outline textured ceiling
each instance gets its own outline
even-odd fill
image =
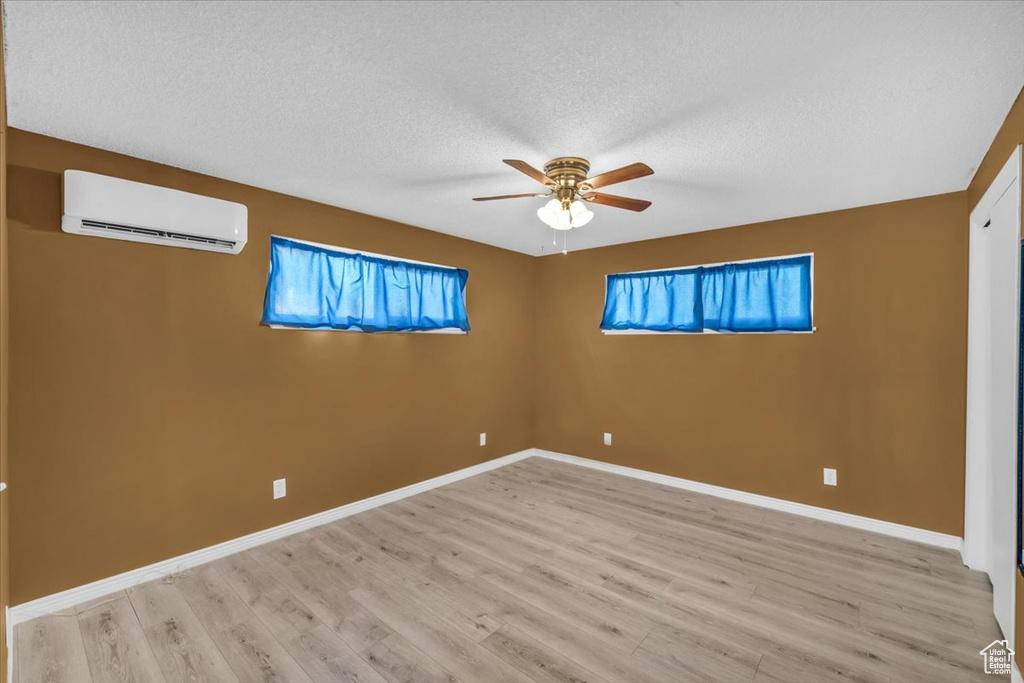
[[[472,196],[534,191],[541,187],[500,162],[515,157],[539,166],[555,155],[585,156],[597,172],[644,160],[656,174],[607,191],[651,200],[655,204],[642,215],[600,206],[592,223],[568,235],[571,250],[935,194],[964,189],[1024,82],[1024,2],[688,3],[533,2],[286,3],[28,2],[5,0],[9,121],[13,126],[376,215],[532,254],[551,253],[551,232],[534,215],[542,199],[473,203]]]

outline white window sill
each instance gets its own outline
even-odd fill
[[[771,331],[759,331],[741,332],[721,331],[706,329],[700,332],[676,331],[640,330],[600,330],[603,335],[664,335],[687,336],[716,335],[802,335],[813,334],[817,328],[815,327],[808,331],[791,331],[787,330]]]
[[[269,325],[270,328],[276,330],[286,330],[310,332],[348,332],[370,334],[431,334],[454,335],[465,335],[469,332],[456,328],[445,328],[430,330],[387,331],[381,331],[370,333],[363,332],[363,330],[356,328],[345,329],[323,328],[312,328],[296,327],[280,325]]]

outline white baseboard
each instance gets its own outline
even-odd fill
[[[528,449],[354,502],[251,534],[80,586],[11,607],[8,612],[7,626],[10,630],[17,624],[36,617],[54,613],[84,602],[207,563],[217,559],[358,513],[525,459],[533,455],[533,449]]]
[[[962,552],[962,541],[960,537],[828,509],[789,501],[647,471],[540,449],[533,449],[533,455],[540,457],[677,488],[789,513],[930,545]]]
[[[532,457],[544,458],[757,506],[777,510],[948,549],[961,550],[962,539],[949,535],[822,508],[589,459],[533,448],[492,460],[261,531],[44,597],[9,608],[7,622],[8,628],[33,618],[60,611],[84,602],[135,586],[140,583],[169,575],[324,524]]]

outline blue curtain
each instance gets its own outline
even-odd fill
[[[607,280],[606,302],[601,327],[616,330],[639,329],[662,331],[698,331],[702,329],[700,268],[645,273],[608,275]]]
[[[702,269],[702,288],[705,329],[739,332],[766,331],[806,331],[812,329],[811,310],[811,256],[801,256],[792,258],[723,265]]]
[[[262,320],[263,324],[314,329],[358,329],[366,332],[427,330],[449,328],[470,330],[464,296],[468,274],[466,270],[437,267],[343,252],[274,236],[271,240],[271,259]]]
[[[734,332],[805,331],[812,329],[811,302],[811,256],[665,271],[609,275],[607,281],[606,301],[601,329],[699,332],[705,329]]]

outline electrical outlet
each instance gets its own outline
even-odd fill
[[[485,446],[487,442],[487,434],[485,433],[480,433],[480,446]]]
[[[837,486],[837,473],[836,469],[824,468],[823,471],[823,484],[831,486]]]
[[[612,434],[610,433],[604,433],[603,437],[605,446],[611,446],[612,444]]]
[[[273,480],[273,496],[274,500],[282,498],[286,496],[286,479]]]

